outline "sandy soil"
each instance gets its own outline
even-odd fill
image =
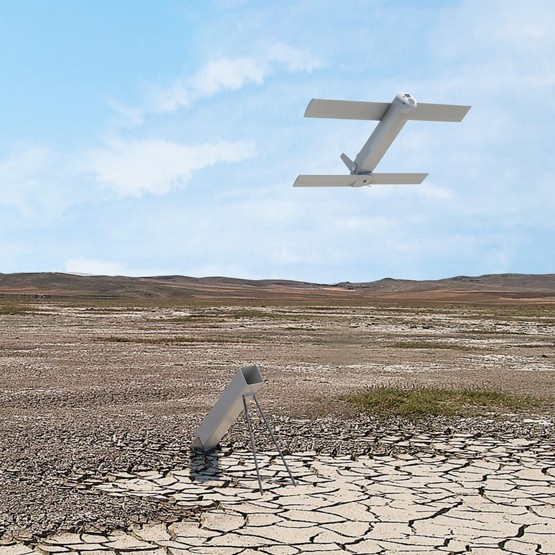
[[[125,504],[74,488],[86,476],[126,470],[175,468],[187,464],[193,431],[240,365],[257,363],[266,382],[258,397],[288,449],[333,449],[339,436],[345,439],[344,449],[354,448],[345,431],[364,426],[409,434],[418,432],[411,423],[385,423],[359,417],[340,395],[377,384],[424,384],[494,388],[513,393],[555,397],[555,316],[552,309],[539,306],[336,307],[332,306],[184,306],[177,308],[97,306],[54,304],[45,299],[33,305],[29,312],[0,315],[0,535],[43,535],[57,530],[104,529],[127,526],[131,520],[169,519],[176,509],[148,501],[129,501]],[[555,415],[554,404],[535,415],[498,417],[489,420],[425,423],[443,429],[458,426],[489,431],[514,429],[514,435],[552,434],[552,427],[544,425]],[[243,430],[238,427],[226,440],[229,445],[246,445]]]

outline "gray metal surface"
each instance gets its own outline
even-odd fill
[[[304,117],[319,118],[369,120],[381,120],[392,103],[356,101],[312,99],[306,109]],[[408,118],[412,120],[429,121],[460,122],[469,110],[471,106],[459,105],[451,105],[424,103],[418,103],[417,107],[410,114]]]
[[[428,175],[428,173],[372,173],[368,175],[299,175],[293,185],[295,187],[336,187],[340,186],[347,187],[358,187],[368,185],[420,184]]]
[[[222,438],[244,409],[243,396],[254,394],[264,382],[256,364],[239,369],[196,431],[193,447],[208,451],[215,448],[220,442]]]

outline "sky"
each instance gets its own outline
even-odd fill
[[[0,272],[60,272],[136,276],[175,275],[290,279],[322,283],[374,281],[382,278],[429,279],[498,273],[555,273],[555,3],[551,0],[140,0],[0,0]],[[430,172],[421,185],[350,188],[292,188],[298,174],[348,174],[339,156],[343,151],[353,159],[375,127],[375,122],[303,118],[310,98],[390,102],[400,91],[410,92],[420,102],[472,105],[463,123],[409,121],[376,169],[381,172]]]

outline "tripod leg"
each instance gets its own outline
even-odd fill
[[[274,444],[277,449],[280,456],[287,471],[292,482],[295,487],[297,486],[296,482],[294,478],[286,461],[279,445],[266,418],[264,413],[255,395],[253,394],[254,399],[259,412],[271,437]]]
[[[253,455],[259,486],[260,494],[263,494],[263,489],[257,458],[255,447],[254,438],[253,434],[245,396],[243,396],[244,411],[246,418],[248,430],[250,437],[251,448]]]

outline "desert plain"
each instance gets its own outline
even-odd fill
[[[441,446],[458,444],[454,458],[476,462],[477,445],[483,440],[484,450],[514,448],[519,457],[539,456],[538,471],[547,481],[542,494],[530,506],[546,506],[536,514],[546,539],[518,548],[506,542],[524,537],[520,523],[512,538],[499,538],[493,546],[511,552],[550,553],[548,523],[555,523],[554,457],[555,433],[555,308],[553,293],[492,295],[482,292],[442,290],[405,296],[389,288],[366,298],[356,287],[318,288],[270,284],[262,291],[235,284],[219,296],[212,290],[184,296],[63,294],[61,290],[18,286],[4,292],[0,302],[0,553],[46,553],[81,552],[70,544],[40,542],[63,533],[95,538],[147,526],[175,526],[220,517],[225,497],[212,499],[207,492],[198,494],[199,502],[178,502],[179,498],[156,490],[199,465],[189,448],[196,428],[238,368],[256,363],[266,381],[258,396],[283,449],[301,478],[310,474],[307,456],[322,456],[342,477],[356,471],[363,475],[380,458],[398,472],[402,460],[446,468],[446,456]],[[523,412],[497,409],[469,415],[429,417],[417,420],[376,416],[347,401],[346,395],[381,385],[406,387],[481,388],[539,400]],[[222,442],[222,457],[239,458],[253,478],[245,423],[240,419]],[[113,483],[136,476],[160,479],[151,495],[133,495]],[[144,543],[136,532],[137,545],[121,543],[121,552],[185,553],[185,547]],[[256,443],[263,461],[274,450],[258,418],[254,417]],[[375,542],[359,551],[365,532],[337,552],[392,552]],[[310,549],[280,550],[247,544],[224,552],[300,553]],[[189,552],[222,553],[224,539],[205,550],[200,543]],[[445,552],[481,552],[459,546]],[[254,500],[255,481],[245,497]],[[244,518],[232,511],[227,522]],[[341,524],[330,519],[327,532]],[[317,493],[306,496],[307,509]],[[97,552],[108,552],[106,545],[98,544]],[[366,532],[378,526],[369,522]]]

